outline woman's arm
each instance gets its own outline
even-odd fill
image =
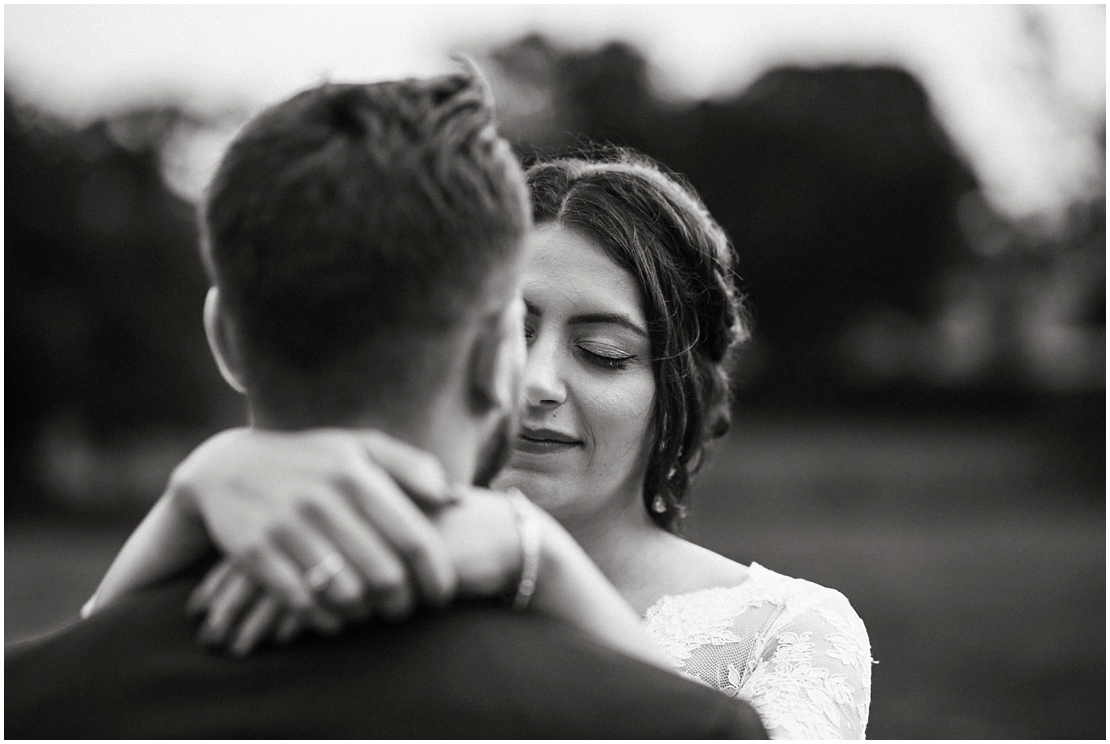
[[[676,671],[662,650],[644,633],[637,615],[562,526],[539,508],[527,502],[522,505],[526,516],[538,525],[540,540],[539,561],[535,592],[529,610],[548,616],[621,653],[671,671]],[[465,489],[459,503],[436,514],[432,520],[443,539],[459,580],[459,595],[467,597],[511,596],[522,577],[523,539],[507,495],[476,488]],[[282,600],[269,592],[260,592],[245,574],[226,569],[216,569],[194,596],[192,607],[207,614],[198,637],[204,645],[226,648],[239,656],[248,653],[268,638],[287,643],[295,632],[295,614],[282,607]]]
[[[324,599],[358,616],[366,592],[373,592],[387,615],[400,617],[412,610],[416,586],[431,604],[444,604],[453,594],[456,581],[440,537],[413,501],[433,510],[455,501],[441,467],[431,456],[379,433],[321,429],[293,435],[237,428],[214,436],[195,450],[175,471],[165,493],[119,553],[83,615],[126,594],[171,576],[209,554],[214,547],[232,558],[259,581],[282,596],[286,604],[307,611],[321,607],[303,575],[338,545],[349,564],[329,585]]]
[[[83,607],[80,615],[84,617],[131,592],[156,583],[185,569],[212,552],[213,546],[199,513],[185,506],[171,488],[159,500],[128,539],[112,563],[93,596]]]

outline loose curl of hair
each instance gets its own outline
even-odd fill
[[[677,534],[687,513],[689,481],[704,463],[707,445],[726,434],[731,422],[729,372],[733,351],[749,334],[749,316],[734,283],[734,253],[723,230],[710,215],[692,188],[682,179],[646,157],[623,149],[590,154],[589,159],[566,157],[535,163],[525,173],[532,192],[534,224],[555,224],[574,231],[601,246],[616,263],[636,277],[642,293],[651,344],[656,391],[654,405],[652,451],[647,465],[643,497],[645,507],[657,525]],[[652,507],[658,495],[666,508],[661,512]]]

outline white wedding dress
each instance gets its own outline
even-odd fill
[[[736,587],[710,589],[661,598],[646,611],[643,621],[647,632],[665,649],[682,673],[752,704],[760,715],[772,739],[864,739],[870,703],[872,661],[866,627],[841,593],[804,580],[787,577],[752,563],[748,579]]]

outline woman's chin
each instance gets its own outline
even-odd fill
[[[577,494],[571,489],[547,475],[508,466],[490,484],[494,490],[502,491],[516,487],[534,503],[557,517],[559,511],[575,501]]]

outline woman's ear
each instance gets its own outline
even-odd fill
[[[230,387],[241,394],[246,394],[247,390],[243,382],[242,360],[237,346],[234,342],[235,333],[221,301],[218,287],[212,286],[207,295],[204,308],[204,325],[210,349],[221,374]]]
[[[517,405],[526,357],[526,348],[523,331],[525,309],[523,300],[517,296],[499,313],[484,322],[473,347],[469,372],[471,394],[475,404],[484,414],[493,408],[507,413],[514,411]]]

